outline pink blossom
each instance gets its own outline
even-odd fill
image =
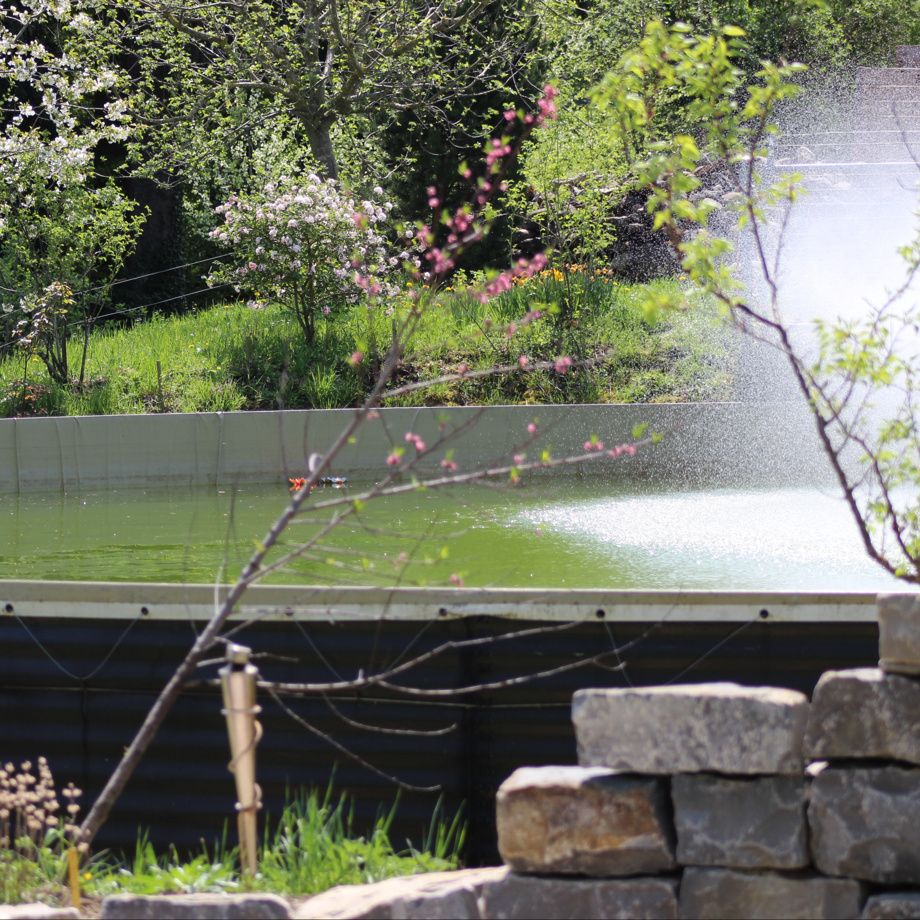
[[[585,451],[589,451],[593,449],[593,445],[592,445],[591,441],[585,441],[583,447]]]
[[[356,351],[351,354],[350,363],[354,366],[358,365],[362,361],[364,357],[363,353],[359,351]]]
[[[529,364],[529,357],[522,355],[518,359],[519,366],[523,368]]]
[[[448,470],[454,471],[458,469],[458,465],[455,461],[444,459],[440,461],[440,466]]]
[[[532,435],[536,434],[538,429],[536,423],[532,422],[527,425],[527,432]]]
[[[525,459],[525,454],[517,454],[513,457],[515,465],[519,465],[523,463]]]
[[[551,85],[547,84],[544,88],[544,96],[537,103],[540,113],[537,120],[538,124],[543,124],[546,119],[555,120],[557,116],[557,111],[556,106],[553,100],[558,94],[558,90]]]
[[[510,109],[505,111],[503,116],[505,120],[509,122],[514,121],[517,117],[517,111]]]
[[[463,587],[463,580],[457,573],[453,573],[450,577],[450,583],[458,587]]]
[[[385,463],[389,466],[394,466],[398,465],[400,461],[400,457],[398,453],[392,451],[388,456]]]
[[[555,363],[555,370],[560,373],[565,373],[569,367],[571,367],[573,363],[571,358],[567,356],[558,357]]]
[[[464,375],[468,372],[469,368],[465,363],[462,363],[458,366],[457,371],[460,376]]]

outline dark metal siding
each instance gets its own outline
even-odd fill
[[[65,669],[80,677],[102,662],[126,627],[125,621],[34,618],[27,622],[34,639],[13,616],[0,620],[0,762],[47,757],[59,785],[74,781],[85,790],[85,802],[98,792],[161,687],[193,641],[190,623],[138,621],[97,675],[85,682],[68,677],[35,643],[37,638]],[[568,717],[571,693],[584,686],[624,686],[624,673],[591,666],[518,687],[435,704],[381,698],[380,694],[347,695],[335,702],[350,719],[370,724],[433,729],[458,721],[457,731],[442,737],[395,736],[360,730],[341,721],[321,699],[292,700],[289,705],[308,721],[384,771],[416,785],[441,785],[449,814],[464,803],[470,820],[469,864],[495,862],[494,793],[499,783],[517,766],[575,762],[574,738]],[[139,827],[149,828],[152,841],[187,848],[220,836],[225,820],[233,817],[234,794],[218,691],[206,686],[186,692],[171,713],[98,839],[98,846],[133,849]],[[872,665],[877,661],[877,627],[873,624],[786,624],[757,622],[740,632],[684,675],[683,682],[732,680],[751,685],[778,685],[810,692],[824,669]],[[335,785],[355,796],[357,825],[369,826],[381,805],[393,803],[395,788],[300,727],[262,695],[264,738],[259,749],[259,774],[268,812],[278,815],[287,789],[327,785],[336,764]],[[608,628],[600,622],[447,654],[412,673],[415,684],[432,686],[491,680],[563,664],[610,646]],[[437,622],[419,638],[421,623],[303,623],[329,663],[345,678],[395,660],[414,637],[417,652],[443,641],[540,625],[481,618]],[[625,654],[628,678],[637,685],[665,683],[707,653],[739,627],[737,623],[665,624]],[[237,638],[258,652],[298,658],[297,663],[266,656],[257,662],[266,679],[301,681],[326,679],[332,676],[293,623],[270,623],[249,628]],[[403,791],[391,838],[400,846],[407,837],[419,843],[438,795]],[[645,633],[647,625],[617,624],[613,629],[620,645]]]

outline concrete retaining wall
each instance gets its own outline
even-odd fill
[[[548,447],[555,457],[583,451],[582,444],[594,434],[608,446],[633,442],[632,429],[641,422],[666,436],[663,441],[630,457],[599,461],[605,472],[693,484],[712,483],[783,484],[822,481],[828,474],[810,417],[793,403],[720,404],[534,406],[383,409],[377,419],[366,422],[333,464],[332,474],[369,478],[379,473],[393,445],[405,445],[405,434],[411,430],[431,445],[442,435],[461,468],[507,461],[528,437],[527,424],[537,421],[540,434],[528,449],[531,456]],[[353,410],[307,410],[299,411],[81,417],[0,420],[0,492],[142,487],[163,484],[191,485],[273,480],[305,474],[310,454],[323,454],[353,415]],[[437,470],[442,453],[431,456],[429,467]]]

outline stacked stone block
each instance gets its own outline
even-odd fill
[[[726,683],[612,690],[580,690],[572,700],[579,766],[518,769],[500,788],[497,804],[499,849],[510,872],[499,887],[516,892],[501,911],[481,916],[527,916],[514,905],[533,907],[543,898],[552,916],[719,918],[723,917],[920,918],[920,598],[916,594],[879,597],[880,667],[823,674],[810,705],[805,695],[790,690],[744,687]],[[488,908],[487,885],[480,906]]]
[[[802,752],[810,708],[806,696],[794,691],[718,683],[622,690],[587,690],[576,692],[572,706],[580,766],[533,768],[516,771],[498,792],[499,847],[505,863],[520,876],[518,885],[526,887],[525,875],[552,876],[557,887],[576,884],[563,876],[582,875],[577,884],[604,886],[607,902],[598,898],[598,917],[623,916],[622,901],[633,896],[632,917],[859,917],[865,892],[861,881],[824,877],[810,868],[806,815],[808,787]],[[634,893],[642,887],[658,896],[636,902]],[[668,883],[667,897],[649,886],[656,880]]]
[[[816,686],[803,750],[814,767],[808,815],[814,864],[823,874],[855,878],[889,890],[869,898],[864,913],[865,918],[920,917],[920,893],[911,888],[920,884],[920,598],[916,595],[883,595],[878,598],[880,642],[880,667],[826,672]]]

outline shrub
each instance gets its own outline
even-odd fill
[[[374,298],[384,292],[394,296],[396,289],[387,287],[386,278],[410,254],[391,255],[379,227],[387,218],[391,204],[379,205],[367,200],[358,204],[331,180],[324,181],[311,173],[303,186],[293,185],[286,178],[266,184],[263,195],[252,197],[233,196],[216,210],[224,216],[224,225],[211,231],[211,237],[232,249],[233,261],[217,268],[208,278],[209,284],[231,283],[238,292],[252,293],[251,308],[261,310],[267,298],[275,299],[293,312],[308,343],[314,339],[317,318],[337,315],[368,294]]]

